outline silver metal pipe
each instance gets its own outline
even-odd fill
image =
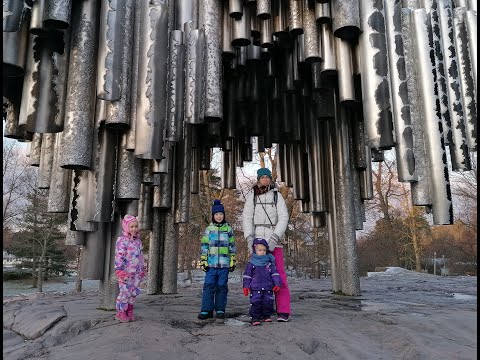
[[[440,38],[444,56],[444,63],[447,75],[446,79],[447,83],[447,91],[449,111],[450,118],[447,118],[446,125],[450,127],[443,132],[447,135],[446,142],[449,146],[450,157],[452,162],[452,169],[461,169],[465,159],[469,159],[464,131],[465,127],[464,120],[464,106],[461,91],[459,73],[459,67],[454,40],[453,17],[453,8],[451,0],[438,0],[438,7],[439,25],[441,29],[441,34]]]
[[[395,148],[398,178],[400,182],[411,182],[417,180],[415,169],[415,159],[413,149],[413,135],[410,114],[410,108],[408,99],[407,78],[405,63],[403,44],[401,33],[401,0],[392,1],[384,0],[385,19],[389,66],[390,81],[392,93],[392,111],[396,142]]]
[[[288,34],[288,10],[287,6],[288,4],[288,0],[277,0],[272,3],[273,31],[273,35],[278,36],[284,35]]]
[[[31,142],[29,160],[29,165],[39,167],[40,163],[41,148],[42,138],[42,134],[38,133],[34,133],[33,138]]]
[[[146,159],[160,159],[162,156],[163,138],[166,116],[167,86],[166,88],[168,68],[168,28],[168,7],[166,3],[153,2],[141,2],[141,20],[138,68],[137,106],[135,136],[135,156]]]
[[[424,116],[422,124],[425,144],[425,150],[427,157],[432,189],[431,193],[432,197],[432,204],[433,222],[436,224],[453,224],[453,214],[450,189],[448,170],[444,144],[441,131],[441,120],[435,116],[436,109],[435,99],[431,92],[434,82],[432,68],[435,66],[429,61],[430,49],[428,42],[427,15],[425,9],[418,9],[413,11],[413,22],[415,34],[415,47],[417,74],[422,74],[417,78],[421,99],[424,104],[423,108]]]
[[[349,134],[347,120],[344,108],[336,101],[336,108],[337,115],[334,121],[330,120],[334,126],[333,131],[335,135],[334,149],[335,175],[335,194],[337,245],[339,267],[342,286],[342,292],[347,295],[356,295],[360,294],[360,284],[358,270],[358,262],[355,231],[355,227],[351,220],[355,218],[354,210],[353,195],[353,183],[349,152]]]
[[[272,23],[273,25],[272,19],[267,19],[262,21],[261,22],[261,30],[260,47],[265,48],[273,48],[274,46],[272,30]]]
[[[51,180],[52,172],[53,160],[55,148],[55,134],[48,133],[50,134],[42,134],[42,141],[40,161],[38,176],[37,181],[37,187],[40,189],[49,189]]]
[[[120,145],[118,149],[118,161],[115,186],[116,186],[116,193],[115,200],[135,200],[140,199],[141,194],[140,189],[143,176],[141,159],[136,157],[133,152],[126,150],[126,135],[122,136]]]
[[[34,78],[33,74],[38,71],[39,63],[36,59],[39,55],[35,56],[34,48],[37,36],[33,35],[29,35],[26,53],[27,57],[25,65],[21,100],[21,103],[18,124],[21,130],[31,129],[29,131],[34,127],[34,120],[36,111],[34,105],[38,98],[38,86],[35,86],[38,80]]]
[[[169,62],[168,87],[167,110],[167,118],[165,134],[165,141],[176,142],[180,141],[183,137],[184,99],[184,85],[185,81],[184,74],[184,64],[185,48],[183,42],[183,32],[179,30],[170,31],[170,40],[169,47],[170,51]]]
[[[320,62],[321,60],[321,48],[319,42],[319,36],[318,29],[315,17],[315,12],[314,8],[309,8],[309,0],[304,0],[303,9],[304,9],[303,14],[304,38],[303,38],[305,61],[309,63]]]
[[[121,78],[122,48],[124,48],[123,40],[125,35],[121,28],[124,24],[125,9],[134,5],[133,0],[101,0],[99,39],[97,63],[97,78],[96,82],[97,96],[100,100],[117,101],[122,97],[122,90],[120,84]]]
[[[200,168],[199,148],[197,147],[193,148],[192,146],[191,155],[191,159],[192,157],[191,164],[191,168],[192,168],[191,172],[190,193],[193,194],[198,194],[199,192],[200,180],[200,171],[199,166]]]
[[[170,5],[175,7],[175,22],[174,29],[183,31],[186,23],[192,21],[197,25],[198,7],[198,0],[181,0],[177,1]]]
[[[104,274],[106,247],[106,239],[110,239],[111,235],[110,233],[111,223],[99,223],[97,231],[85,233],[85,242],[81,252],[79,268],[79,277],[83,280],[102,280]]]
[[[315,16],[316,20],[319,24],[326,23],[330,23],[332,20],[330,6],[330,2],[323,2],[315,1]]]
[[[25,72],[26,63],[30,60],[30,55],[28,59],[26,57],[28,51],[32,51],[28,45],[32,40],[29,41],[29,15],[22,17],[22,22],[18,24],[18,30],[13,32],[7,32],[4,28],[9,26],[4,18],[3,47],[3,77],[21,77]],[[21,3],[20,1],[15,0],[16,2]],[[4,11],[5,9],[5,2],[4,4]]]
[[[70,204],[68,216],[68,222],[70,230],[75,231],[95,232],[99,223],[90,221],[89,220],[93,218],[92,209],[89,205],[93,200],[94,196],[94,191],[89,186],[89,171],[85,170],[74,170],[72,176],[72,184],[70,196]]]
[[[104,117],[105,119],[105,106],[102,106],[103,100],[97,99],[96,124],[94,132],[92,162],[91,168],[88,172],[88,177],[89,183],[88,188],[92,197],[91,201],[87,204],[90,206],[88,221],[101,222],[109,222],[113,221],[114,201],[115,176],[117,163],[117,135],[108,131],[105,126]]]
[[[475,95],[475,82],[472,76],[472,68],[468,45],[467,30],[465,22],[466,8],[462,7],[458,8],[453,9],[453,29],[454,41],[457,55],[460,84],[460,89],[462,96],[464,115],[464,120],[465,134],[456,134],[455,131],[458,128],[452,129],[454,140],[462,138],[471,151],[476,151],[477,147],[477,143],[476,139],[477,133],[477,107]],[[452,163],[453,170],[470,170],[471,168],[468,153],[464,153],[464,161]]]
[[[175,223],[175,209],[166,210],[164,217],[163,216],[164,230],[163,251],[162,284],[161,289],[163,294],[172,294],[177,293],[177,279],[178,257],[178,224]]]
[[[394,138],[390,98],[388,64],[383,7],[382,3],[367,1],[360,1],[360,16],[362,33],[359,38],[359,48],[362,68],[361,72],[362,74],[361,83],[366,134],[371,146],[378,149],[391,149],[394,145]]]
[[[162,230],[164,217],[160,210],[153,208],[152,211],[152,230],[150,235],[149,244],[149,250],[148,254],[149,258],[149,262],[147,282],[146,291],[147,295],[152,295],[158,293],[158,287],[159,275],[159,271],[160,259],[163,248],[163,242],[164,236],[162,236]],[[163,263],[162,266],[163,269]]]
[[[192,125],[186,124],[185,129],[185,134],[184,139],[175,146],[175,178],[175,189],[174,193],[175,199],[175,223],[187,223],[190,219],[190,194],[191,168],[191,141],[192,143],[191,128]]]
[[[40,36],[46,36],[48,31],[44,28],[43,23],[44,10],[45,4],[45,0],[36,0],[32,5],[30,25],[30,33]]]
[[[415,170],[417,177],[417,181],[411,183],[412,203],[416,206],[424,206],[431,205],[431,182],[428,170],[425,149],[423,141],[417,141],[414,139],[423,139],[423,128],[421,125],[423,120],[422,104],[420,98],[420,91],[417,82],[417,77],[415,63],[417,58],[415,49],[414,40],[415,35],[411,19],[412,10],[408,8],[404,8],[401,15],[402,27],[402,36],[404,48],[404,54],[407,84],[409,103],[410,103],[411,125],[414,140],[413,144],[413,148],[415,163]]]
[[[240,19],[243,15],[243,1],[241,0],[228,0],[229,16],[235,19]]]
[[[474,0],[467,0],[467,3],[468,9],[476,12],[477,10],[477,2]]]
[[[205,92],[203,97],[205,106],[204,117],[205,121],[210,122],[217,122],[221,121],[223,117],[222,88],[222,72],[221,49],[221,34],[222,30],[221,21],[222,17],[221,4],[221,0],[204,0],[199,13],[202,20],[199,25],[204,28],[205,34],[205,42],[206,56],[204,61],[205,81]]]
[[[124,5],[123,14],[118,14],[116,21],[121,23],[115,26],[120,26],[120,30],[116,29],[114,31],[120,32],[112,42],[119,41],[118,37],[121,36],[121,41],[122,47],[117,50],[117,54],[120,59],[114,58],[111,65],[116,67],[111,69],[104,67],[108,74],[104,79],[107,80],[114,79],[117,84],[110,88],[110,81],[105,81],[102,86],[104,90],[108,88],[114,89],[118,86],[120,90],[120,97],[118,101],[109,101],[106,105],[106,126],[108,128],[124,132],[130,128],[131,105],[132,71],[132,58],[133,40],[135,13],[135,5],[133,0],[124,0]],[[105,57],[105,64],[110,64],[109,56]],[[105,97],[112,97],[113,93],[104,93]],[[128,149],[128,142],[127,140],[127,151]]]
[[[435,92],[439,101],[439,107],[437,115],[442,118],[443,136],[445,141],[445,145],[448,145],[449,134],[451,130],[450,127],[451,126],[449,110],[448,106],[447,85],[444,61],[444,53],[440,41],[441,34],[438,19],[438,0],[420,0],[421,7],[426,8],[428,27],[429,44],[432,49],[435,62],[434,74],[435,84],[434,92]]]
[[[373,186],[372,169],[372,160],[371,149],[369,145],[365,145],[366,161],[367,168],[360,170],[359,174],[360,178],[360,198],[363,200],[370,200],[374,198]]]
[[[339,97],[339,101],[343,103],[351,103],[355,102],[355,94],[353,78],[352,53],[351,45],[348,41],[341,38],[335,37],[334,42],[335,46],[336,62],[336,67],[338,70],[338,79]]]
[[[3,136],[6,138],[18,139],[22,139],[25,131],[21,130],[18,125],[18,122],[20,110],[20,104],[16,101],[12,101],[4,96],[3,110],[4,114],[5,124],[3,131]]]
[[[185,26],[185,34],[187,38],[185,72],[185,98],[184,102],[185,110],[185,123],[198,124],[203,122],[203,117],[201,114],[201,106],[204,83],[203,78],[203,65],[205,53],[204,49],[205,39],[203,29],[192,29],[193,23],[187,23]]]
[[[256,16],[261,19],[263,20],[270,19],[271,17],[271,0],[257,0],[256,9]]]
[[[236,179],[235,175],[236,171],[235,156],[235,151],[222,151],[222,188],[229,189],[236,189]]]
[[[361,12],[360,8],[363,6],[371,7],[375,7],[377,3],[372,1],[354,0],[332,0],[331,5],[331,9],[332,27],[334,35],[345,40],[354,41],[359,37],[361,26]],[[364,30],[362,24],[362,30]],[[367,3],[369,4],[362,4]]]
[[[62,131],[64,126],[66,90],[67,91],[68,62],[70,45],[70,32],[56,31],[54,30],[49,32],[49,37],[35,37],[33,48],[34,50],[32,56],[37,60],[32,65],[32,70],[27,72],[30,78],[25,78],[26,84],[31,85],[33,82],[33,89],[24,89],[24,94],[28,98],[25,111],[22,115],[22,124],[26,130],[34,132],[45,133],[53,133]],[[29,92],[30,96],[25,92]]]
[[[321,29],[321,42],[320,40],[322,50],[321,55],[322,60],[321,65],[321,71],[322,77],[328,77],[332,75],[336,75],[337,70],[336,65],[336,58],[333,33],[330,24],[326,23],[323,23],[320,25]]]
[[[127,132],[127,150],[131,151],[135,151],[136,125],[137,103],[138,80],[139,58],[140,30],[141,24],[141,0],[135,0],[134,13],[134,20],[132,32],[132,62],[131,73],[130,96],[130,105],[129,124],[130,126]]]
[[[139,225],[140,229],[145,230],[152,230],[152,210],[153,192],[153,188],[147,184],[143,183],[142,182],[140,192],[140,198],[138,202],[138,213]]]
[[[232,45],[236,47],[243,47],[248,45],[251,43],[250,16],[249,9],[246,7],[244,7],[242,16],[234,19],[232,22]]]
[[[294,169],[293,174],[293,185],[294,199],[299,200],[307,199],[307,188],[304,186],[307,180],[304,175],[308,173],[308,169],[304,167],[303,156],[304,158],[304,149],[303,145],[299,144],[293,144],[293,155],[295,161],[293,165]]]
[[[472,74],[472,78],[474,82],[474,98],[478,100],[477,93],[477,58],[478,60],[477,53],[477,15],[476,10],[468,10],[465,14],[465,21],[467,33],[468,41],[468,46],[470,58]],[[468,140],[468,134],[467,137]]]
[[[75,49],[70,56],[69,62],[65,116],[63,141],[62,146],[63,150],[60,162],[61,167],[74,169],[89,169],[91,165],[93,130],[94,126],[95,86],[95,71],[97,47],[95,40],[98,32],[98,2],[91,0],[74,2],[72,12],[71,49]]]
[[[72,175],[72,170],[61,168],[58,162],[62,148],[61,146],[63,133],[55,133],[55,140],[53,160],[51,180],[48,198],[47,212],[54,213],[68,213],[70,196],[70,190]]]
[[[226,60],[233,60],[236,56],[236,49],[232,44],[233,22],[233,18],[229,14],[229,10],[228,5],[226,2],[223,4],[222,19],[222,57]]]
[[[3,0],[3,32],[17,32],[20,28],[22,21],[24,21],[27,9],[29,13],[29,10],[25,5],[24,1],[12,0]],[[4,45],[5,47],[5,40]]]
[[[289,18],[289,30],[292,35],[298,35],[304,33],[303,22],[303,16],[302,18],[303,10],[303,0],[289,0],[288,14]]]
[[[70,25],[71,14],[72,6],[72,0],[45,0],[45,3],[43,17],[43,24],[44,28],[51,29],[57,29],[62,30],[67,29]]]

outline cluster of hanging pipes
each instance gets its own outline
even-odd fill
[[[333,290],[350,295],[360,294],[355,235],[365,222],[364,200],[373,198],[372,161],[383,161],[384,150],[395,149],[399,182],[411,183],[412,203],[432,213],[434,224],[453,224],[447,150],[453,171],[471,170],[470,156],[476,149],[477,54],[476,49],[476,1],[462,0],[186,0],[3,0],[3,50],[4,136],[28,143],[30,165],[39,167],[38,188],[49,189],[47,212],[68,214],[67,244],[83,245],[80,278],[100,280],[101,306],[112,309],[118,290],[111,279],[114,247],[124,213],[139,214],[142,229],[151,230],[147,294],[177,292],[178,224],[189,222],[190,194],[199,193],[199,172],[210,168],[211,147],[222,148],[222,188],[236,189],[236,169],[252,159],[252,140],[259,152],[276,144],[280,180],[292,189],[302,213],[310,213],[312,226],[328,228]]]

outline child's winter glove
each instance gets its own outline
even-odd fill
[[[205,272],[207,271],[208,267],[208,260],[207,255],[201,255],[200,262],[201,269]]]
[[[117,279],[121,281],[125,281],[129,277],[128,273],[124,270],[116,270],[115,273],[117,277]]]
[[[280,289],[281,288],[277,285],[273,287],[273,292],[278,292]]]
[[[243,290],[244,296],[248,296],[250,291],[250,289],[248,288],[243,288]]]
[[[233,272],[235,270],[236,264],[236,257],[233,253],[232,255],[230,255],[229,272]]]

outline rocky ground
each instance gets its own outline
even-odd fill
[[[201,296],[202,282],[180,282],[177,295],[140,295],[136,307],[137,320],[129,323],[120,323],[114,319],[114,312],[98,310],[98,294],[93,291],[77,294],[35,294],[26,296],[4,298],[3,315],[3,355],[6,360],[27,359],[75,360],[94,359],[98,360],[107,359],[293,359],[422,359],[475,359],[477,351],[477,277],[442,277],[426,274],[420,274],[397,268],[392,268],[384,273],[375,273],[361,279],[362,295],[357,297],[332,295],[330,279],[310,280],[290,279],[293,315],[289,323],[275,322],[252,328],[248,322],[248,300],[241,292],[240,276],[233,277],[230,286],[227,319],[224,323],[217,320],[202,321],[197,319]]]

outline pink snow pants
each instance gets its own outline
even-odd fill
[[[282,285],[281,289],[277,292],[275,294],[276,308],[277,314],[280,313],[291,314],[291,308],[290,304],[291,300],[290,295],[284,263],[283,248],[277,247],[273,250],[273,255],[275,259],[275,264],[278,272],[282,281]]]

